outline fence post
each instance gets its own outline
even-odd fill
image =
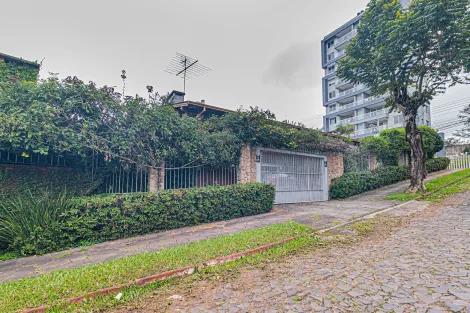
[[[156,162],[152,161],[152,166],[149,166],[148,169],[148,191],[154,193],[158,191],[158,176],[156,166]]]
[[[158,177],[158,190],[164,190],[165,188],[165,161],[162,161],[161,166],[157,171]]]

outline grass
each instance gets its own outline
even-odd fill
[[[129,257],[113,260],[108,262],[70,270],[60,270],[33,278],[28,278],[18,281],[0,284],[0,312],[18,312],[25,308],[31,308],[43,305],[58,305],[62,300],[100,289],[130,282],[136,279],[173,269],[191,265],[198,265],[206,260],[254,248],[272,242],[281,240],[295,235],[312,233],[312,229],[307,226],[291,222],[258,229],[184,245]],[[285,253],[285,247],[292,249],[306,241],[310,242],[314,239],[303,239],[301,238],[294,243],[285,244],[282,248],[275,249],[263,254],[268,257],[273,253]],[[129,290],[139,293],[139,288],[131,287]]]
[[[122,300],[115,300],[114,295],[108,296],[99,296],[94,298],[93,301],[89,301],[67,306],[66,308],[58,306],[47,311],[48,313],[77,312],[103,312],[116,307],[127,306],[134,306],[137,308],[139,302],[152,295],[159,294],[163,294],[170,291],[175,294],[174,288],[193,289],[196,281],[215,281],[224,280],[238,275],[241,268],[248,268],[252,266],[264,268],[268,263],[279,260],[297,253],[305,253],[312,248],[325,245],[321,237],[313,236],[302,236],[290,242],[275,247],[266,251],[232,262],[227,263],[213,267],[204,268],[199,272],[194,275],[181,278],[171,278],[168,280],[155,282],[143,287],[135,286],[128,287],[120,291],[123,295]],[[154,312],[160,312],[156,308]],[[167,295],[163,298],[167,299]]]
[[[432,180],[425,183],[427,190],[426,192],[436,190],[441,187],[452,182],[470,175],[470,168],[465,170],[461,171],[437,178]],[[429,201],[437,201],[446,197],[452,194],[458,193],[467,190],[470,185],[470,178],[468,178],[456,184],[447,187],[443,189],[438,191],[434,194],[422,200]],[[390,195],[385,198],[387,200],[392,200],[409,201],[425,193],[421,192],[416,194],[412,194],[405,192],[401,192]]]

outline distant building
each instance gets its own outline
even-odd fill
[[[345,46],[356,36],[358,27],[363,14],[363,10],[355,17],[325,37],[322,42],[322,66],[325,71],[325,75],[323,79],[323,105],[327,111],[323,121],[324,131],[329,132],[334,132],[338,125],[343,125],[350,124],[354,126],[354,133],[352,137],[357,139],[377,134],[381,131],[387,129],[404,127],[404,122],[401,112],[388,113],[389,109],[385,107],[384,97],[373,97],[369,89],[363,85],[355,85],[339,79],[336,75],[336,71],[340,60],[345,56]],[[418,125],[426,125],[430,126],[431,122],[430,107],[426,106],[419,109],[417,121]],[[412,0],[401,0],[403,5],[408,6]]]
[[[40,64],[5,54],[0,52],[0,81],[4,82],[12,80],[33,81],[37,80],[38,78],[40,68]]]

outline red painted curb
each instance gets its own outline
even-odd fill
[[[102,295],[108,295],[111,293],[117,292],[127,287],[134,285],[142,286],[155,281],[165,280],[165,279],[178,276],[190,275],[194,273],[196,269],[193,265],[181,268],[142,278],[130,283],[111,287],[99,290],[68,299],[64,302],[67,304],[74,304],[88,299],[92,300],[95,296]],[[253,249],[223,257],[221,257],[203,262],[198,268],[201,269],[205,267],[211,267],[240,259],[246,256],[253,255],[265,251],[278,245],[292,241],[304,235],[298,235],[277,242],[261,246]],[[50,306],[44,306],[26,310],[21,313],[44,313]]]
[[[138,279],[134,282],[102,289],[92,292],[87,293],[73,298],[68,299],[64,302],[67,304],[72,304],[80,302],[88,299],[92,300],[95,296],[104,295],[108,295],[119,291],[125,288],[133,285],[137,285],[142,286],[155,281],[164,280],[171,277],[189,275],[193,274],[195,270],[195,266],[189,266],[182,268],[165,272],[158,274]],[[44,313],[51,306],[44,306],[26,310],[21,313]]]
[[[297,235],[277,242],[261,246],[254,249],[249,250],[242,252],[233,254],[223,257],[221,257],[206,261],[201,264],[198,268],[200,270],[205,267],[211,267],[240,259],[244,257],[262,252],[274,247],[274,246],[289,242],[295,240],[303,235]]]

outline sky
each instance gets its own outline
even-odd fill
[[[176,52],[186,54],[213,70],[209,73],[187,82],[186,99],[196,101],[204,100],[209,104],[230,109],[247,108],[254,106],[273,111],[279,120],[299,121],[311,127],[321,127],[323,111],[321,90],[322,76],[320,43],[323,37],[352,18],[367,5],[368,0],[231,0],[142,0],[126,1],[118,0],[82,1],[35,0],[11,1],[1,0],[0,21],[0,52],[31,60],[42,61],[41,77],[47,77],[49,72],[58,73],[59,77],[76,76],[85,81],[93,81],[100,85],[115,86],[117,90],[122,90],[121,69],[127,72],[126,95],[147,94],[146,85],[152,85],[160,94],[183,89],[183,80],[164,72]],[[470,96],[470,86],[461,86],[449,90],[447,94],[436,99],[432,106],[445,109],[447,103]],[[433,122],[440,123],[457,118],[458,107],[450,110],[433,115]]]

